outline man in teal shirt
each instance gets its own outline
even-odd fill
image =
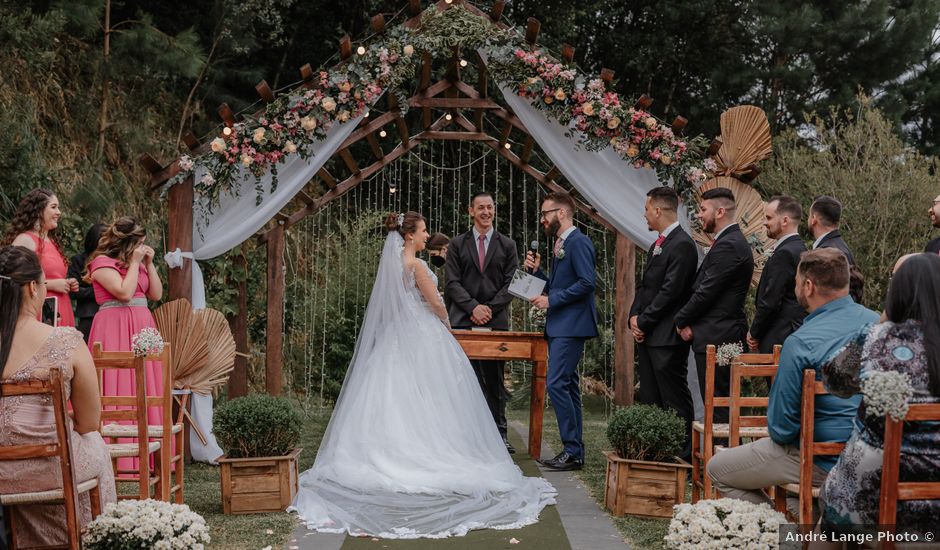
[[[771,502],[760,489],[782,484],[799,482],[799,445],[803,370],[811,369],[819,371],[822,364],[834,356],[864,325],[879,322],[878,314],[854,302],[849,295],[849,266],[844,254],[835,249],[822,248],[803,254],[797,270],[795,294],[799,302],[809,313],[802,326],[785,340],[781,353],[779,368],[769,395],[768,424],[770,437],[719,452],[707,464],[707,473],[722,496],[758,503]],[[815,399],[814,438],[816,442],[846,442],[852,433],[852,423],[861,402],[861,394],[845,399],[823,394]],[[820,457],[815,459],[813,484],[820,484],[836,461],[836,457]]]

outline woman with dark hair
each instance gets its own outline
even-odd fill
[[[823,366],[823,379],[832,394],[845,397],[860,392],[860,381],[884,371],[900,372],[907,376],[913,390],[912,403],[931,403],[940,401],[940,256],[933,254],[915,254],[906,256],[897,262],[888,291],[884,320],[863,332],[831,361]],[[836,464],[829,473],[820,494],[823,527],[828,529],[864,525],[874,526],[878,519],[885,422],[883,416],[868,415],[864,397],[856,418],[854,430]],[[918,422],[905,425],[901,446],[900,477],[901,481],[940,481],[940,425],[935,422]],[[923,534],[936,528],[936,522],[940,515],[940,500],[912,500],[898,502],[898,531]]]
[[[59,326],[74,326],[75,324],[69,293],[78,290],[78,279],[68,277],[66,264],[56,235],[56,231],[61,213],[58,199],[50,190],[36,188],[30,191],[21,199],[9,229],[0,243],[3,246],[10,245],[23,246],[33,251],[38,255],[47,281],[48,297],[54,298],[58,317],[53,324]]]
[[[71,257],[68,269],[68,277],[73,278],[79,281],[78,291],[74,291],[70,294],[76,301],[75,316],[77,320],[76,326],[83,335],[87,344],[93,319],[98,310],[98,305],[95,298],[94,290],[91,284],[84,280],[83,276],[88,258],[96,249],[102,234],[108,227],[104,224],[99,223],[93,225],[85,235],[82,252]]]
[[[5,246],[0,251],[0,377],[6,381],[48,380],[51,367],[60,368],[66,392],[72,406],[71,426],[67,427],[70,437],[77,483],[98,478],[102,507],[116,501],[115,486],[109,453],[99,433],[100,403],[95,366],[79,332],[71,327],[51,327],[38,321],[37,315],[46,296],[46,280],[38,257],[33,251],[21,246]],[[52,404],[47,395],[0,398],[0,446],[31,444],[40,445],[57,441],[56,426],[50,423]],[[66,543],[63,505],[14,506],[12,516],[18,547],[61,545]],[[61,489],[59,457],[53,456],[47,458],[0,462],[0,494],[42,491]],[[92,520],[87,491],[79,498],[81,525]]]
[[[156,324],[148,305],[148,300],[157,301],[162,298],[162,284],[153,262],[154,250],[145,244],[146,230],[132,217],[121,217],[108,227],[99,239],[97,247],[88,258],[85,280],[91,283],[99,309],[93,320],[88,341],[90,346],[99,341],[104,351],[130,351],[132,337],[144,328],[155,328]],[[102,389],[106,396],[130,396],[136,394],[133,371],[109,369],[103,373]],[[146,394],[157,397],[162,390],[162,364],[148,361],[146,368]],[[151,407],[148,411],[149,423],[156,425],[162,424],[159,408]],[[121,458],[118,467],[123,470],[136,468],[136,459]]]

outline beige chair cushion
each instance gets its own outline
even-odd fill
[[[0,495],[0,505],[8,506],[30,504],[53,503],[62,502],[64,498],[64,491],[60,489],[46,491],[25,493],[4,494]],[[98,486],[98,479],[94,478],[78,484],[76,488],[78,494],[84,493]]]
[[[138,443],[123,443],[121,444],[108,444],[107,447],[111,458],[138,457],[139,447]],[[160,442],[152,441],[147,443],[148,454],[156,452],[160,449]]]
[[[743,427],[739,429],[739,437],[756,438],[769,437],[768,427]],[[712,431],[713,437],[728,437],[730,433],[729,424],[723,423],[712,425]],[[693,429],[703,434],[705,430],[704,423],[699,421],[694,421],[692,425]]]
[[[125,438],[130,437],[135,439],[138,435],[137,426],[133,424],[129,425],[113,424],[107,424],[100,429],[102,437],[116,437]],[[159,425],[147,425],[148,437],[155,438],[163,437],[163,426]],[[182,424],[174,424],[171,429],[171,434],[176,434],[182,431]]]

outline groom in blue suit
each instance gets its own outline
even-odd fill
[[[529,251],[524,266],[538,277],[547,280],[546,294],[531,299],[532,305],[547,311],[545,331],[549,349],[547,381],[548,392],[555,412],[564,448],[561,453],[552,459],[540,462],[545,466],[555,470],[578,470],[583,467],[584,453],[580,383],[577,366],[582,356],[587,339],[597,336],[595,297],[595,251],[591,239],[573,226],[574,201],[568,193],[549,193],[541,204],[540,220],[549,238],[555,238],[551,271],[548,277],[539,269],[540,255]]]

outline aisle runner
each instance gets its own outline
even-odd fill
[[[470,550],[490,550],[495,549],[518,550],[532,549],[539,550],[571,550],[570,544],[555,505],[543,509],[538,523],[517,530],[475,530],[462,537],[453,537],[445,539],[388,540],[374,540],[370,537],[346,537],[340,550],[380,550],[384,549],[399,550],[465,549]],[[510,430],[510,438],[514,446],[521,451],[512,456],[526,476],[542,476],[536,463],[525,452],[526,444],[514,430]],[[512,538],[519,542],[513,544]]]

